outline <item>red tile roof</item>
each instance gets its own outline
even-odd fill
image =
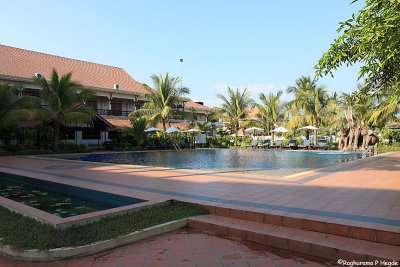
[[[190,127],[189,123],[185,122],[171,122],[171,127],[173,127],[177,128],[181,130],[186,130],[190,129]],[[162,129],[163,129],[163,127],[162,123],[158,123],[156,126],[157,128]],[[166,123],[166,128],[168,129],[170,127],[168,123]]]
[[[111,124],[117,129],[127,128],[131,128],[132,126],[131,122],[128,119],[124,118],[118,118],[108,117],[104,117],[105,120]]]
[[[185,103],[185,109],[194,108],[196,110],[209,111],[210,109],[209,107],[202,105],[191,100],[189,100],[189,101]]]
[[[141,83],[134,80],[124,69],[95,63],[68,58],[27,50],[3,45],[2,45],[0,45],[0,75],[18,78],[33,78],[36,73],[41,73],[48,79],[51,75],[52,69],[55,68],[60,75],[72,71],[72,76],[73,80],[89,87],[109,89],[114,89],[114,84],[119,84],[121,90],[143,93],[147,92]]]
[[[255,119],[259,118],[257,116],[259,112],[259,111],[258,107],[252,107],[254,108],[249,108],[247,109],[248,115],[250,119]]]

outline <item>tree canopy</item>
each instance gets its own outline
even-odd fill
[[[228,97],[226,97],[222,94],[217,94],[217,97],[222,100],[222,111],[226,120],[228,121],[232,129],[237,133],[240,127],[240,121],[246,119],[247,114],[246,109],[251,106],[254,102],[250,97],[250,95],[246,88],[241,92],[238,88],[234,90],[229,87],[227,88]]]
[[[18,88],[7,84],[0,84],[0,129],[5,129],[13,125],[18,121],[30,119],[33,113],[33,108],[35,108],[38,104],[34,97],[25,96],[18,98],[17,93]]]
[[[93,91],[86,89],[80,84],[72,81],[72,73],[70,72],[59,77],[57,70],[53,69],[50,81],[43,78],[36,78],[35,83],[41,86],[42,90],[40,91],[40,95],[45,105],[41,110],[42,111],[42,115],[47,123],[51,123],[54,131],[54,150],[58,151],[60,128],[62,124],[66,126],[70,123],[75,123],[79,122],[83,123],[92,124],[92,120],[96,115],[95,111],[91,108],[83,105],[85,100],[93,96]]]
[[[357,62],[361,63],[361,68],[359,72],[359,79],[365,78],[365,87],[366,91],[390,90],[394,87],[400,87],[400,1],[396,0],[366,0],[365,6],[355,15],[355,14],[347,21],[341,23],[338,32],[342,34],[336,38],[331,45],[328,51],[322,55],[315,67],[317,76],[320,77],[330,74],[333,76],[333,72],[339,67],[343,65],[350,66]]]
[[[131,118],[135,116],[143,116],[154,125],[162,121],[164,132],[166,129],[166,124],[169,120],[170,116],[179,116],[183,118],[187,117],[191,114],[189,112],[181,111],[176,108],[180,98],[181,97],[190,93],[190,90],[186,87],[180,87],[178,86],[181,80],[180,76],[176,78],[170,76],[168,71],[165,76],[152,74],[151,78],[154,84],[154,89],[146,85],[144,85],[147,91],[146,97],[149,101],[144,104],[143,108],[132,112],[129,116]]]

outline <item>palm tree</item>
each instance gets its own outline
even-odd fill
[[[0,129],[4,129],[14,125],[17,121],[29,119],[33,116],[32,108],[38,106],[37,100],[35,97],[27,96],[23,96],[19,98],[17,94],[18,88],[7,84],[0,84]]]
[[[168,71],[165,76],[161,75],[152,75],[151,78],[154,84],[154,89],[153,89],[146,85],[144,85],[147,91],[146,98],[150,100],[144,104],[143,108],[132,112],[128,117],[140,116],[144,116],[153,124],[160,122],[162,122],[164,131],[166,130],[166,124],[169,120],[170,116],[177,116],[186,117],[190,116],[190,113],[178,110],[175,108],[178,102],[180,97],[189,94],[190,90],[186,87],[177,87],[181,80],[181,78],[176,78],[169,76]]]
[[[379,100],[379,104],[376,109],[370,117],[368,122],[375,125],[384,125],[389,119],[394,119],[396,114],[399,114],[400,110],[400,84],[392,90],[390,94],[383,92],[377,96],[378,100]]]
[[[85,100],[93,95],[92,91],[83,88],[83,86],[71,80],[72,74],[71,72],[64,75],[60,78],[56,70],[53,69],[50,82],[43,78],[36,78],[35,81],[42,89],[40,93],[45,106],[43,108],[43,114],[45,114],[46,121],[51,124],[54,132],[54,146],[53,144],[54,151],[58,151],[59,143],[60,129],[61,125],[67,126],[68,123],[74,123],[79,122],[92,124],[92,118],[95,117],[95,112],[92,108],[86,107],[83,104]]]
[[[253,105],[254,101],[250,97],[246,87],[242,92],[238,89],[235,91],[228,87],[228,98],[221,94],[216,95],[223,101],[222,106],[222,112],[224,113],[224,117],[226,118],[230,125],[231,129],[233,129],[235,133],[235,146],[237,143],[237,133],[240,127],[240,121],[246,119],[247,115],[246,110],[249,106]]]
[[[260,93],[259,97],[262,104],[257,104],[258,112],[257,116],[259,119],[264,129],[267,133],[271,131],[278,122],[279,120],[283,119],[284,115],[283,110],[283,106],[280,100],[283,91],[279,90],[276,94],[270,93],[267,97],[264,93]]]
[[[137,143],[139,147],[141,147],[146,136],[145,130],[147,126],[147,122],[146,118],[142,117],[140,118],[132,118],[130,119],[132,126],[132,130],[131,128],[132,134]]]
[[[372,123],[369,121],[375,109],[375,100],[373,96],[361,93],[362,84],[357,86],[359,87],[350,94],[344,93],[341,94],[339,101],[341,107],[345,112],[350,107],[353,117],[367,125]]]
[[[333,133],[337,134],[337,130],[341,125],[342,120],[341,119],[341,114],[340,99],[336,92],[334,92],[330,97],[329,95],[328,101],[326,106],[322,111],[320,115],[321,121],[320,120],[321,125],[325,127],[331,136],[332,132]]]
[[[317,127],[318,127],[321,120],[321,116],[320,115],[323,111],[328,105],[329,97],[326,89],[316,85],[316,82],[309,77],[303,76],[296,80],[295,85],[287,88],[287,93],[295,93],[295,99],[289,103],[300,110],[303,110],[305,115],[310,117],[310,123]],[[314,143],[316,146],[316,130],[314,130]]]

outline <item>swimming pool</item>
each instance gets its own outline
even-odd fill
[[[362,158],[362,153],[343,153],[332,151],[297,151],[275,150],[261,150],[225,149],[196,149],[196,150],[162,151],[152,151],[121,153],[91,154],[81,156],[73,156],[63,157],[66,159],[123,164],[127,164],[175,168],[196,169],[236,169],[240,168],[247,169],[281,169],[304,168],[319,168],[350,161]]]

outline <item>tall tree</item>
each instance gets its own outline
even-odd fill
[[[323,76],[329,74],[333,75],[333,71],[343,65],[352,65],[357,62],[361,62],[361,68],[359,72],[359,78],[366,77],[366,89],[377,89],[390,90],[394,87],[398,88],[400,84],[400,2],[397,0],[366,0],[365,5],[357,14],[353,14],[349,20],[341,23],[338,32],[342,34],[336,38],[331,45],[328,51],[322,55],[315,67],[317,76]]]
[[[164,132],[166,129],[166,124],[169,120],[170,116],[178,116],[185,117],[190,116],[190,113],[179,110],[175,108],[179,101],[179,98],[185,95],[189,94],[190,90],[186,87],[180,87],[178,86],[181,80],[179,77],[175,78],[170,76],[168,71],[165,76],[161,75],[152,75],[151,78],[154,84],[154,88],[153,89],[146,85],[145,85],[147,92],[146,97],[149,101],[144,104],[143,108],[132,112],[129,116],[130,118],[136,116],[143,116],[147,118],[151,123],[155,124],[161,121],[163,126]]]
[[[287,93],[294,93],[295,99],[289,103],[300,110],[303,110],[305,115],[310,117],[310,123],[317,127],[318,127],[321,121],[321,115],[325,108],[328,106],[329,98],[328,94],[325,88],[320,87],[316,85],[316,82],[309,77],[303,76],[296,80],[295,85],[287,88]],[[316,144],[316,130],[314,130],[314,144]]]
[[[38,104],[35,97],[26,96],[18,97],[18,88],[7,84],[0,84],[0,129],[4,129],[14,125],[18,121],[27,119],[32,118],[33,115],[32,108],[38,106]]]
[[[235,133],[235,144],[237,144],[237,133],[240,128],[240,121],[246,119],[247,115],[246,110],[249,106],[253,105],[254,101],[250,97],[250,95],[246,87],[242,92],[238,89],[232,90],[229,86],[227,90],[228,96],[226,97],[222,94],[218,94],[217,97],[223,101],[222,106],[222,111],[224,114],[224,116],[229,123],[231,128]]]
[[[280,99],[283,93],[280,89],[276,94],[270,93],[267,97],[264,93],[260,93],[259,97],[261,101],[261,104],[257,104],[258,112],[257,116],[260,121],[262,126],[267,133],[271,131],[278,122],[280,120],[284,118],[284,107],[282,104]]]
[[[370,95],[362,94],[359,90],[363,86],[359,84],[358,89],[354,90],[352,94],[342,93],[339,99],[343,116],[344,116],[347,111],[348,107],[350,107],[352,111],[354,118],[362,122],[367,125],[371,123],[369,121],[374,111],[375,107],[375,103],[374,98]]]
[[[92,108],[84,106],[84,101],[93,95],[92,91],[84,88],[81,84],[71,81],[72,73],[67,73],[60,78],[57,72],[54,68],[51,76],[51,80],[48,81],[44,78],[36,78],[35,81],[42,89],[40,93],[41,98],[45,104],[42,110],[47,122],[51,124],[53,129],[54,139],[53,149],[58,152],[59,146],[60,129],[61,125],[67,126],[68,123],[74,123],[78,122],[92,124],[92,118],[96,115],[94,110]]]

